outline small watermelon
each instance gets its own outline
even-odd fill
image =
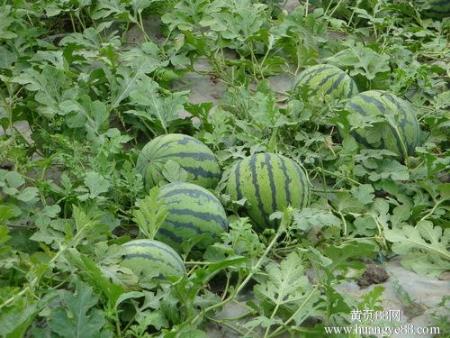
[[[309,184],[306,172],[294,161],[281,155],[270,153],[258,153],[237,162],[231,170],[227,183],[226,190],[233,200],[240,200],[244,198],[248,201],[246,205],[248,214],[256,224],[258,228],[273,227],[276,223],[268,218],[274,211],[281,211],[290,205],[295,208],[303,208],[308,204],[309,192]]]
[[[420,9],[422,14],[427,17],[433,18],[437,18],[450,17],[450,0],[417,0],[416,2]]]
[[[187,181],[200,185],[206,188],[214,188],[217,184],[221,176],[221,173],[217,159],[210,149],[204,144],[198,140],[190,136],[181,134],[165,134],[157,137],[145,145],[138,157],[136,168],[144,177],[146,188],[148,189],[157,184],[166,181],[162,173],[168,161],[172,160],[178,164],[187,174]]]
[[[138,240],[132,240],[122,245],[123,251],[122,259],[120,264],[125,267],[133,271],[138,277],[149,278],[163,278],[167,276],[180,276],[184,275],[186,271],[183,261],[176,251],[166,244],[155,240],[143,239]]]
[[[361,144],[368,148],[377,149],[386,149],[394,152],[404,158],[408,155],[413,155],[416,147],[420,144],[421,138],[421,131],[413,107],[406,101],[386,91],[370,90],[359,94],[353,97],[346,105],[346,109],[350,114],[348,119],[361,120],[369,120],[377,119],[381,120],[367,127],[353,129],[350,134]]]
[[[206,235],[196,244],[196,248],[203,249],[218,239],[218,236],[228,228],[228,220],[224,208],[218,199],[209,191],[195,184],[189,183],[174,182],[166,185],[161,188],[159,195],[160,199],[164,202],[168,210],[168,213],[165,221],[158,231],[156,238],[178,250],[180,249],[180,244],[195,236],[202,235]]]
[[[297,80],[296,86],[308,86],[313,92],[315,97],[316,95],[338,99],[344,99],[349,98],[358,93],[357,86],[351,77],[347,73],[335,66],[327,64],[320,64],[306,68],[303,72],[301,72]]]

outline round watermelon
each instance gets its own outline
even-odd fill
[[[357,86],[351,77],[347,73],[335,66],[327,64],[320,64],[306,68],[303,72],[301,72],[297,80],[296,86],[308,86],[313,91],[314,95],[329,97],[336,99],[344,99],[349,98],[358,93]]]
[[[210,149],[204,144],[198,140],[190,136],[181,134],[166,134],[155,138],[145,145],[138,157],[136,168],[144,178],[147,189],[157,184],[166,180],[163,174],[169,161],[172,161],[184,170],[187,175],[187,181],[200,185],[206,188],[214,188],[217,184],[221,176],[221,173],[217,159]]]
[[[356,121],[367,121],[380,120],[369,126],[353,129],[351,134],[358,142],[366,147],[376,149],[386,149],[394,152],[404,158],[408,155],[413,155],[416,147],[420,144],[421,136],[421,131],[413,107],[406,101],[386,91],[372,90],[358,94],[350,99],[345,108],[350,114],[348,119]]]
[[[140,277],[147,279],[156,277],[157,278],[163,278],[167,276],[180,276],[184,275],[186,271],[183,261],[176,251],[166,244],[155,240],[143,239],[138,240],[132,240],[122,245],[122,258],[120,264],[125,267],[133,271],[133,273]]]
[[[417,5],[421,8],[421,12],[426,16],[432,18],[438,18],[449,17],[450,15],[450,0],[417,0]]]
[[[196,236],[201,236],[201,240],[196,244],[196,248],[203,249],[216,241],[221,233],[227,230],[228,226],[228,220],[224,208],[218,199],[209,191],[197,185],[190,183],[175,182],[163,186],[160,191],[159,196],[166,206],[168,211],[165,221],[159,229],[156,238],[170,245],[175,249],[180,250],[180,245],[187,240]]]
[[[227,183],[226,190],[233,200],[240,200],[244,198],[247,200],[246,206],[248,214],[259,228],[270,227],[274,227],[275,223],[268,218],[274,211],[281,211],[290,205],[295,208],[303,208],[308,204],[309,192],[309,183],[306,172],[294,161],[281,155],[270,153],[258,153],[237,162],[231,170]]]

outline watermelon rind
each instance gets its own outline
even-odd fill
[[[417,0],[416,2],[419,7],[421,12],[425,17],[434,18],[441,18],[450,17],[450,0]]]
[[[132,240],[122,244],[122,253],[120,265],[130,269],[134,274],[140,278],[150,279],[153,278],[163,279],[168,276],[183,276],[186,272],[183,261],[177,252],[173,248],[166,244],[159,241],[147,239],[138,239],[136,240]]]
[[[159,136],[147,143],[141,151],[137,160],[136,169],[144,178],[146,188],[149,189],[155,185],[167,183],[166,178],[163,173],[168,162],[171,161],[176,162],[187,175],[186,181],[197,184],[206,188],[214,188],[217,184],[221,176],[221,171],[216,157],[212,151],[202,142],[188,135],[180,134],[168,134]]]
[[[414,155],[416,147],[421,143],[422,135],[415,111],[412,105],[408,102],[386,91],[376,90],[371,90],[359,94],[351,98],[347,103],[345,109],[350,114],[348,119],[353,120],[363,119],[369,121],[374,120],[378,121],[371,125],[363,128],[358,127],[350,130],[350,134],[364,147],[374,149],[387,149],[399,155],[402,159]]]
[[[216,196],[205,188],[191,183],[183,182],[174,182],[161,187],[159,194],[159,198],[165,205],[167,209],[167,215],[165,220],[159,229],[156,235],[156,239],[168,244],[179,252],[183,243],[196,236],[201,236],[201,238],[195,245],[195,249],[204,249],[209,245],[217,241],[222,233],[228,229],[228,222],[226,214],[222,204]]]
[[[331,98],[340,100],[350,98],[358,93],[358,89],[353,79],[345,72],[336,66],[328,64],[320,64],[308,67],[300,73],[297,79],[296,87],[307,86],[312,90],[314,97],[321,96],[325,98]]]
[[[307,206],[309,198],[309,182],[307,174],[300,165],[285,156],[273,153],[258,153],[239,161],[232,167],[226,186],[226,190],[232,199],[237,201],[246,198],[246,209],[248,214],[258,228],[262,229],[276,226],[276,221],[270,219],[270,215],[276,211],[282,211],[289,206],[300,209]]]

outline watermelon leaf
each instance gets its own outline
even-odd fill
[[[162,201],[158,198],[159,192],[159,187],[153,187],[145,198],[137,201],[136,204],[137,208],[133,212],[133,221],[138,225],[141,232],[147,239],[153,239],[158,231],[158,230],[165,220],[168,212],[166,207]]]
[[[450,242],[450,229],[443,230],[440,226],[433,226],[432,222],[424,220],[419,222],[415,227],[409,225],[405,225],[401,228],[385,229],[385,235],[386,239],[393,244],[392,249],[395,253],[401,255],[401,261],[403,265],[419,273],[437,277],[442,272],[448,270],[450,262],[450,254],[448,249]]]
[[[112,337],[112,333],[106,325],[106,320],[104,312],[93,307],[98,303],[98,298],[93,292],[91,287],[77,280],[74,294],[68,291],[61,292],[61,306],[52,311],[49,321],[49,325],[53,332],[58,333],[59,336],[67,338],[80,337],[89,338],[93,338],[102,337],[100,338]]]
[[[282,311],[289,311],[291,314],[288,321],[294,321],[297,325],[301,325],[304,320],[315,313],[317,309],[315,304],[319,301],[320,293],[317,288],[311,285],[305,273],[302,263],[303,259],[297,252],[291,252],[286,258],[279,263],[271,262],[267,264],[265,268],[266,276],[261,278],[259,283],[254,288],[255,297],[260,300],[264,306],[269,302],[272,307],[270,318],[262,318],[263,322],[257,321],[266,327],[266,333],[269,332],[271,326],[275,324],[280,324],[277,314]],[[250,326],[254,325],[250,322]]]

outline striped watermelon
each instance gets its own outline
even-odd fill
[[[269,220],[269,216],[277,210],[281,211],[289,205],[296,208],[303,208],[308,204],[309,192],[309,184],[306,172],[295,162],[281,155],[270,153],[258,153],[237,162],[231,170],[226,189],[228,194],[236,201],[246,197],[247,203],[247,212],[254,222],[261,228],[275,225],[274,222]]]
[[[422,10],[422,13],[426,16],[434,18],[450,17],[450,0],[418,0],[417,3]]]
[[[314,95],[329,97],[336,99],[342,99],[349,98],[358,93],[358,90],[356,84],[350,76],[342,70],[335,66],[327,64],[320,64],[306,68],[303,72],[301,72],[297,80],[296,86],[308,86],[314,93]]]
[[[168,210],[168,214],[164,223],[158,231],[156,238],[170,245],[179,251],[181,243],[195,236],[202,235],[207,235],[200,242],[196,244],[197,248],[203,249],[214,242],[222,232],[227,230],[228,226],[228,220],[224,208],[218,199],[209,191],[195,184],[189,183],[174,182],[163,186],[160,191],[159,197],[166,205]]]
[[[200,185],[206,188],[214,188],[217,184],[221,176],[221,172],[216,157],[208,147],[198,140],[190,136],[181,134],[167,134],[155,138],[145,145],[138,157],[136,168],[142,175],[145,181],[146,187],[149,188],[161,182],[166,181],[162,173],[166,163],[171,160],[179,164],[181,168],[187,172],[188,176],[187,181]]]
[[[421,131],[413,107],[406,101],[397,97],[389,92],[376,90],[371,90],[359,94],[353,97],[346,105],[346,109],[350,114],[350,118],[359,119],[370,119],[371,117],[382,118],[383,122],[375,123],[371,126],[366,128],[358,128],[351,131],[351,135],[361,144],[367,147],[376,149],[381,148],[390,150],[398,154],[404,159],[407,155],[413,155],[415,151],[415,147],[419,145],[421,140]]]
[[[121,265],[131,270],[139,277],[143,277],[147,279],[154,277],[161,278],[168,276],[181,276],[185,274],[185,267],[182,259],[174,249],[164,243],[155,240],[143,239],[138,240],[132,240],[122,245],[122,256]]]

